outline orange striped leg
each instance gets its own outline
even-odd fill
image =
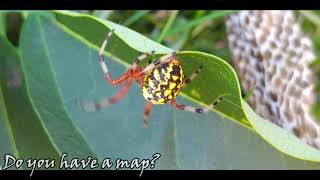
[[[126,95],[129,90],[131,86],[132,82],[133,81],[129,80],[124,85],[117,93],[114,97],[109,98],[105,98],[105,99],[99,102],[88,101],[84,102],[79,102],[80,107],[82,107],[85,111],[89,112],[93,112],[104,108],[108,106],[108,105],[115,104],[121,100],[122,100],[125,95]]]
[[[106,64],[104,58],[103,54],[106,47],[114,31],[114,29],[108,33],[108,34],[106,38],[103,42],[100,48],[99,53],[99,62],[105,77],[106,81],[110,83],[112,85],[117,85],[123,82],[129,78],[130,77],[126,74],[128,73],[123,74],[122,76],[115,80],[112,80],[112,79]]]
[[[148,123],[149,115],[151,111],[152,107],[152,103],[148,102],[147,103],[145,107],[144,118],[144,128],[148,128]]]

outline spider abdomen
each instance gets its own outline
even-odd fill
[[[162,64],[146,74],[143,81],[142,86],[142,93],[145,99],[150,102],[154,104],[164,104],[170,101],[176,97],[181,90],[184,80],[184,74],[181,66],[178,61],[179,60],[172,60],[171,62],[165,63]]]

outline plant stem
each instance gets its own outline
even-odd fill
[[[313,12],[309,10],[300,10],[300,13],[304,16],[311,22],[316,25],[319,30],[320,27],[320,17],[316,14]]]
[[[6,14],[2,13],[0,15],[0,34],[5,35],[6,33],[6,18],[5,20]]]
[[[166,24],[165,25],[165,26],[161,33],[157,39],[157,42],[160,43],[162,42],[165,37],[168,33],[167,33],[169,29],[172,25],[174,21],[175,20],[177,15],[179,11],[177,10],[173,10],[175,11],[172,11]]]
[[[222,11],[217,11],[213,12],[208,15],[198,19],[191,21],[185,25],[174,29],[168,32],[167,35],[169,35],[183,31],[185,31],[193,27],[210,20],[226,16],[227,15],[236,12],[236,10],[220,10]]]
[[[144,10],[140,11],[137,11],[129,18],[124,21],[123,25],[125,26],[129,26],[131,25],[137,21],[146,14],[149,13],[150,10]]]

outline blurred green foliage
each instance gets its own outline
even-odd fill
[[[318,83],[316,84],[316,88],[315,88],[318,95],[317,96],[317,101],[315,105],[314,106],[314,111],[319,121],[320,117],[320,68],[320,20],[320,10],[315,10],[313,11],[300,11],[302,15],[301,18],[301,22],[304,32],[308,34],[311,38],[313,40],[314,46],[316,52],[317,58],[316,60],[311,66],[315,71],[317,74],[317,79]]]

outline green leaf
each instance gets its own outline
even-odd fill
[[[0,147],[2,147],[0,151],[0,157],[6,157],[5,156],[6,154],[10,154],[16,156],[14,157],[18,157],[18,155],[13,138],[12,133],[12,131],[7,117],[2,94],[1,87],[0,90]],[[5,159],[3,158],[1,158],[0,161],[0,167],[5,164]]]
[[[23,27],[20,43],[21,58],[16,57],[20,63],[15,66],[21,69],[23,80],[21,94],[15,101],[10,101],[16,97],[9,90],[3,93],[7,104],[20,103],[21,99],[25,100],[26,112],[13,105],[7,108],[13,116],[15,111],[23,115],[29,112],[35,116],[24,121],[30,125],[25,128],[32,130],[30,135],[24,134],[25,138],[41,138],[49,144],[46,148],[53,146],[55,151],[47,155],[51,156],[65,152],[74,157],[96,156],[101,160],[108,157],[112,159],[151,158],[154,153],[160,153],[161,157],[156,164],[156,169],[274,169],[319,168],[319,164],[294,159],[283,154],[276,150],[253,131],[249,131],[250,127],[246,118],[250,119],[251,115],[242,109],[242,101],[238,81],[232,68],[222,60],[214,56],[199,52],[180,52],[179,57],[187,75],[201,64],[205,65],[203,72],[184,90],[183,95],[177,98],[178,103],[196,106],[208,104],[220,94],[228,93],[232,94],[213,111],[202,115],[175,110],[170,105],[154,106],[150,118],[150,126],[147,130],[143,128],[143,115],[145,101],[138,86],[134,85],[125,98],[117,104],[93,113],[87,113],[78,108],[75,103],[78,99],[87,100],[93,99],[97,100],[114,95],[120,89],[106,84],[98,60],[98,49],[106,34],[111,28],[115,28],[116,32],[108,45],[106,53],[106,61],[113,77],[117,77],[125,72],[139,51],[149,51],[155,49],[158,55],[169,53],[171,50],[148,39],[131,30],[108,21],[101,22],[90,16],[73,16],[69,14],[57,12],[58,21],[50,17],[33,14],[28,16]],[[17,146],[24,143],[35,149],[40,147],[27,141],[17,141],[14,135]],[[13,126],[14,132],[19,133],[24,127]],[[16,121],[21,123],[24,117],[18,117]],[[2,86],[9,79],[1,80]],[[5,48],[0,54],[6,55]],[[40,128],[36,128],[36,124],[41,124]],[[258,126],[251,121],[253,127]],[[40,137],[32,137],[35,133]]]
[[[319,162],[320,160],[320,154],[319,150],[312,147],[308,145],[302,144],[300,140],[296,138],[293,134],[287,132],[281,128],[270,122],[263,119],[254,113],[254,112],[250,107],[245,101],[243,101],[243,105],[244,109],[247,114],[248,119],[255,129],[265,140],[269,142],[276,148],[281,151],[290,155],[301,159]]]
[[[74,124],[70,116],[66,111],[57,84],[55,77],[55,73],[47,73],[53,71],[52,66],[52,58],[54,58],[49,50],[50,42],[51,37],[47,37],[46,33],[51,24],[51,18],[47,16],[40,16],[47,20],[43,22],[40,17],[36,16],[30,15],[24,23],[21,35],[20,43],[22,62],[28,86],[29,95],[33,106],[36,110],[41,124],[45,129],[46,133],[50,135],[50,140],[59,154],[67,152],[69,157],[84,158],[89,155],[91,156],[95,156],[85,140],[74,125]]]
[[[55,159],[59,158],[57,153],[41,124],[39,114],[33,107],[30,101],[27,89],[28,85],[24,82],[24,73],[20,65],[21,60],[17,52],[14,48],[4,36],[0,35],[0,77],[1,115],[1,122],[4,135],[0,137],[5,139],[1,143],[11,143],[5,146],[5,148],[1,155],[8,154],[14,155],[17,158],[45,158],[49,157]]]

